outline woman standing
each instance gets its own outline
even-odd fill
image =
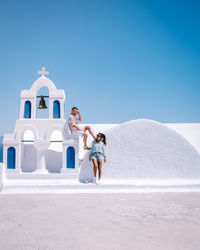
[[[102,167],[103,159],[105,164],[106,162],[105,148],[106,142],[106,136],[102,133],[98,133],[96,138],[95,139],[92,143],[92,146],[91,151],[89,157],[90,162],[92,159],[93,165],[94,178],[93,183],[96,184],[101,184],[102,171]],[[97,168],[98,170],[98,177],[99,177],[97,181]]]

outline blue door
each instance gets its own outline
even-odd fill
[[[13,147],[9,147],[7,151],[7,168],[10,169],[15,169],[15,148]]]
[[[60,103],[57,99],[55,102],[54,100],[53,107],[53,118],[60,118]]]
[[[74,148],[70,146],[69,148],[68,146],[67,153],[67,168],[75,168],[75,149]]]
[[[30,101],[26,101],[25,103],[24,112],[24,118],[26,118],[30,119],[31,117],[31,102]]]

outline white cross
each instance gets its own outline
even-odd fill
[[[37,74],[41,74],[42,78],[43,77],[47,74],[49,74],[49,72],[47,71],[45,71],[45,67],[42,67],[42,70],[37,72],[39,73]]]

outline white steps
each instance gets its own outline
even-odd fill
[[[39,182],[39,180],[17,180],[13,181],[6,181],[3,187],[1,191],[0,189],[0,194],[4,194],[27,193],[84,193],[138,193],[161,192],[200,192],[200,185],[170,186],[140,186],[127,184],[121,185],[123,184],[104,184],[102,180],[102,185],[98,185],[91,183],[81,183],[77,180],[55,180],[49,181],[45,180]]]

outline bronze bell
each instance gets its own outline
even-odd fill
[[[43,95],[39,96],[37,96],[41,98],[39,104],[37,108],[40,109],[46,109],[47,108],[44,98],[47,96],[41,96]]]

